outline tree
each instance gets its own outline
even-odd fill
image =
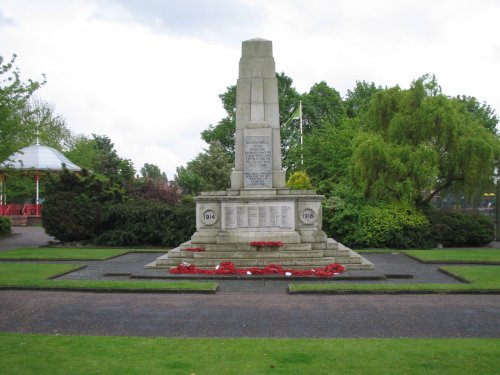
[[[344,106],[346,111],[346,115],[350,118],[355,118],[365,114],[369,109],[371,100],[374,94],[382,90],[381,86],[377,87],[373,82],[369,83],[365,81],[356,81],[356,87],[352,90],[348,90],[346,99],[344,101]]]
[[[195,195],[202,191],[226,190],[230,185],[230,175],[233,164],[232,160],[223,149],[215,145],[211,145],[209,149],[199,154],[192,160],[187,163],[186,167],[181,166],[176,169],[175,183],[185,194]]]
[[[345,180],[350,183],[350,176],[349,174],[351,159],[353,151],[353,141],[361,133],[361,126],[358,119],[345,119],[343,123],[337,127],[330,125],[323,128],[319,128],[313,129],[312,133],[305,137],[303,150],[304,160],[304,166],[315,186],[317,186],[319,191],[324,194],[329,194],[334,184],[337,184]]]
[[[93,171],[94,169],[94,162],[96,158],[96,154],[95,143],[94,139],[88,137],[84,135],[76,135],[71,138],[69,143],[68,150],[64,153],[67,158],[79,166],[88,170]]]
[[[167,180],[167,177],[165,173],[161,171],[161,169],[157,166],[153,164],[145,163],[143,167],[142,167],[140,171],[143,178],[148,180],[161,180],[159,179]]]
[[[412,83],[410,89],[404,91],[397,87],[378,92],[373,98],[370,108],[363,120],[367,130],[355,138],[352,166],[354,179],[367,197],[388,200],[413,200],[418,205],[423,205],[429,202],[435,195],[459,182],[469,197],[479,193],[490,181],[498,154],[499,146],[498,138],[485,126],[484,121],[476,117],[459,102],[442,94],[434,76],[423,76]]]
[[[322,128],[328,125],[339,126],[342,122],[345,115],[345,111],[342,99],[339,93],[333,88],[329,87],[325,81],[322,81],[313,85],[308,93],[302,96],[303,106],[303,124],[304,132],[307,134],[311,133],[314,128]]]
[[[14,54],[9,62],[4,62],[4,58],[0,55],[0,161],[6,160],[9,156],[20,148],[26,145],[23,139],[23,128],[24,124],[23,119],[30,97],[45,83],[45,79],[41,82],[34,81],[30,79],[24,84],[20,78],[20,72],[18,68],[14,68],[15,61],[17,56]]]
[[[119,191],[112,188],[108,181],[95,174],[91,174],[84,170],[80,176],[65,169],[59,177],[52,177],[46,187],[46,200],[43,207],[43,224],[47,233],[62,241],[82,241],[91,240],[100,231],[103,220],[103,213],[108,205],[115,205],[121,201],[122,197]]]
[[[124,184],[131,181],[135,176],[135,170],[133,164],[130,159],[126,159],[119,157],[110,138],[103,135],[92,134],[92,139],[82,135],[74,137],[69,143],[71,148],[66,152],[66,156],[80,167],[88,169],[93,172],[107,177],[113,183]]]
[[[497,132],[496,127],[499,121],[494,109],[493,109],[486,103],[481,103],[474,97],[462,95],[455,97],[455,100],[459,101],[469,113],[471,113],[472,117],[477,120],[488,130],[494,134],[498,133]]]
[[[60,115],[56,113],[54,105],[33,96],[22,111],[23,123],[24,126],[20,129],[19,136],[22,138],[25,145],[33,144],[38,140],[40,144],[62,150],[66,150],[69,146],[72,135],[66,124],[66,120]]]
[[[204,130],[201,135],[202,139],[209,145],[213,145],[228,155],[234,161],[234,153],[235,141],[234,137],[236,120],[236,86],[229,86],[224,94],[219,95],[227,115],[215,126],[209,125],[208,129]],[[300,100],[300,96],[292,85],[293,81],[284,73],[280,73],[276,75],[278,83],[278,90],[280,114],[280,123],[283,124],[288,120],[298,106]],[[281,132],[282,154],[284,159],[283,164],[287,166],[287,153],[290,148],[297,143],[299,138],[298,128],[295,123],[293,127],[282,127]]]
[[[208,129],[204,130],[201,134],[202,139],[208,144],[216,147],[224,151],[228,156],[234,160],[235,144],[235,138],[234,138],[236,119],[236,86],[229,86],[225,93],[219,95],[219,97],[227,114],[216,126],[210,125]]]

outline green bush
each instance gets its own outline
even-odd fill
[[[116,246],[139,246],[143,245],[164,246],[175,246],[189,239],[195,230],[195,203],[191,200],[182,200],[174,205],[156,201],[140,200],[134,200],[119,204],[108,206],[104,212],[101,227],[101,233],[96,237],[94,242],[101,245]]]
[[[331,196],[323,202],[323,223],[326,232],[337,240],[351,247],[378,247],[401,248],[427,248],[434,246],[434,239],[431,233],[429,222],[425,215],[409,205],[397,203],[388,204],[386,203],[369,201],[348,186],[339,185],[334,188]]]
[[[440,243],[447,247],[483,246],[494,240],[495,236],[495,227],[490,217],[477,213],[464,212],[460,211],[442,210],[432,209],[426,212],[432,227],[432,233],[436,243]]]
[[[0,236],[3,236],[11,233],[11,223],[9,219],[5,217],[0,217]]]
[[[361,246],[366,247],[412,248],[428,248],[434,246],[434,241],[431,233],[429,221],[425,215],[409,205],[395,203],[387,205],[365,206],[360,214],[359,227],[357,233],[357,240]]]
[[[287,182],[287,186],[292,189],[299,190],[312,190],[313,188],[312,184],[309,177],[305,171],[296,171],[291,174]]]
[[[46,199],[42,208],[43,226],[48,234],[63,242],[70,242],[91,241],[99,231],[102,223],[105,206],[121,201],[121,193],[111,188],[108,182],[84,171],[79,175],[64,170],[59,177],[51,177],[46,187]]]

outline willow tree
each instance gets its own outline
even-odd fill
[[[365,130],[355,139],[352,166],[353,177],[367,197],[379,199],[413,200],[419,205],[426,204],[437,194],[459,182],[466,195],[471,197],[480,192],[490,183],[498,159],[499,141],[490,124],[485,124],[481,116],[475,116],[460,99],[445,97],[433,76],[424,76],[412,83],[410,89],[404,90],[396,87],[384,90],[374,95],[370,108],[363,119]]]

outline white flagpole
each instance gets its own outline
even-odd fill
[[[303,169],[303,161],[304,163],[303,156],[303,129],[302,110],[302,103],[300,100],[299,105],[299,110],[300,128],[300,136],[301,154],[301,165]]]

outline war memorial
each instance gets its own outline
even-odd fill
[[[278,89],[271,41],[257,38],[243,42],[237,84],[235,146],[235,164],[231,176],[231,187],[224,191],[203,192],[196,199],[196,231],[190,240],[171,250],[145,267],[150,268],[168,268],[184,264],[192,264],[200,268],[212,268],[223,262],[233,262],[236,267],[263,267],[269,264],[275,264],[292,269],[308,269],[338,263],[344,266],[346,270],[374,269],[373,264],[355,252],[327,236],[322,229],[322,201],[324,197],[313,190],[292,190],[286,187],[285,172],[282,168],[279,113]]]

